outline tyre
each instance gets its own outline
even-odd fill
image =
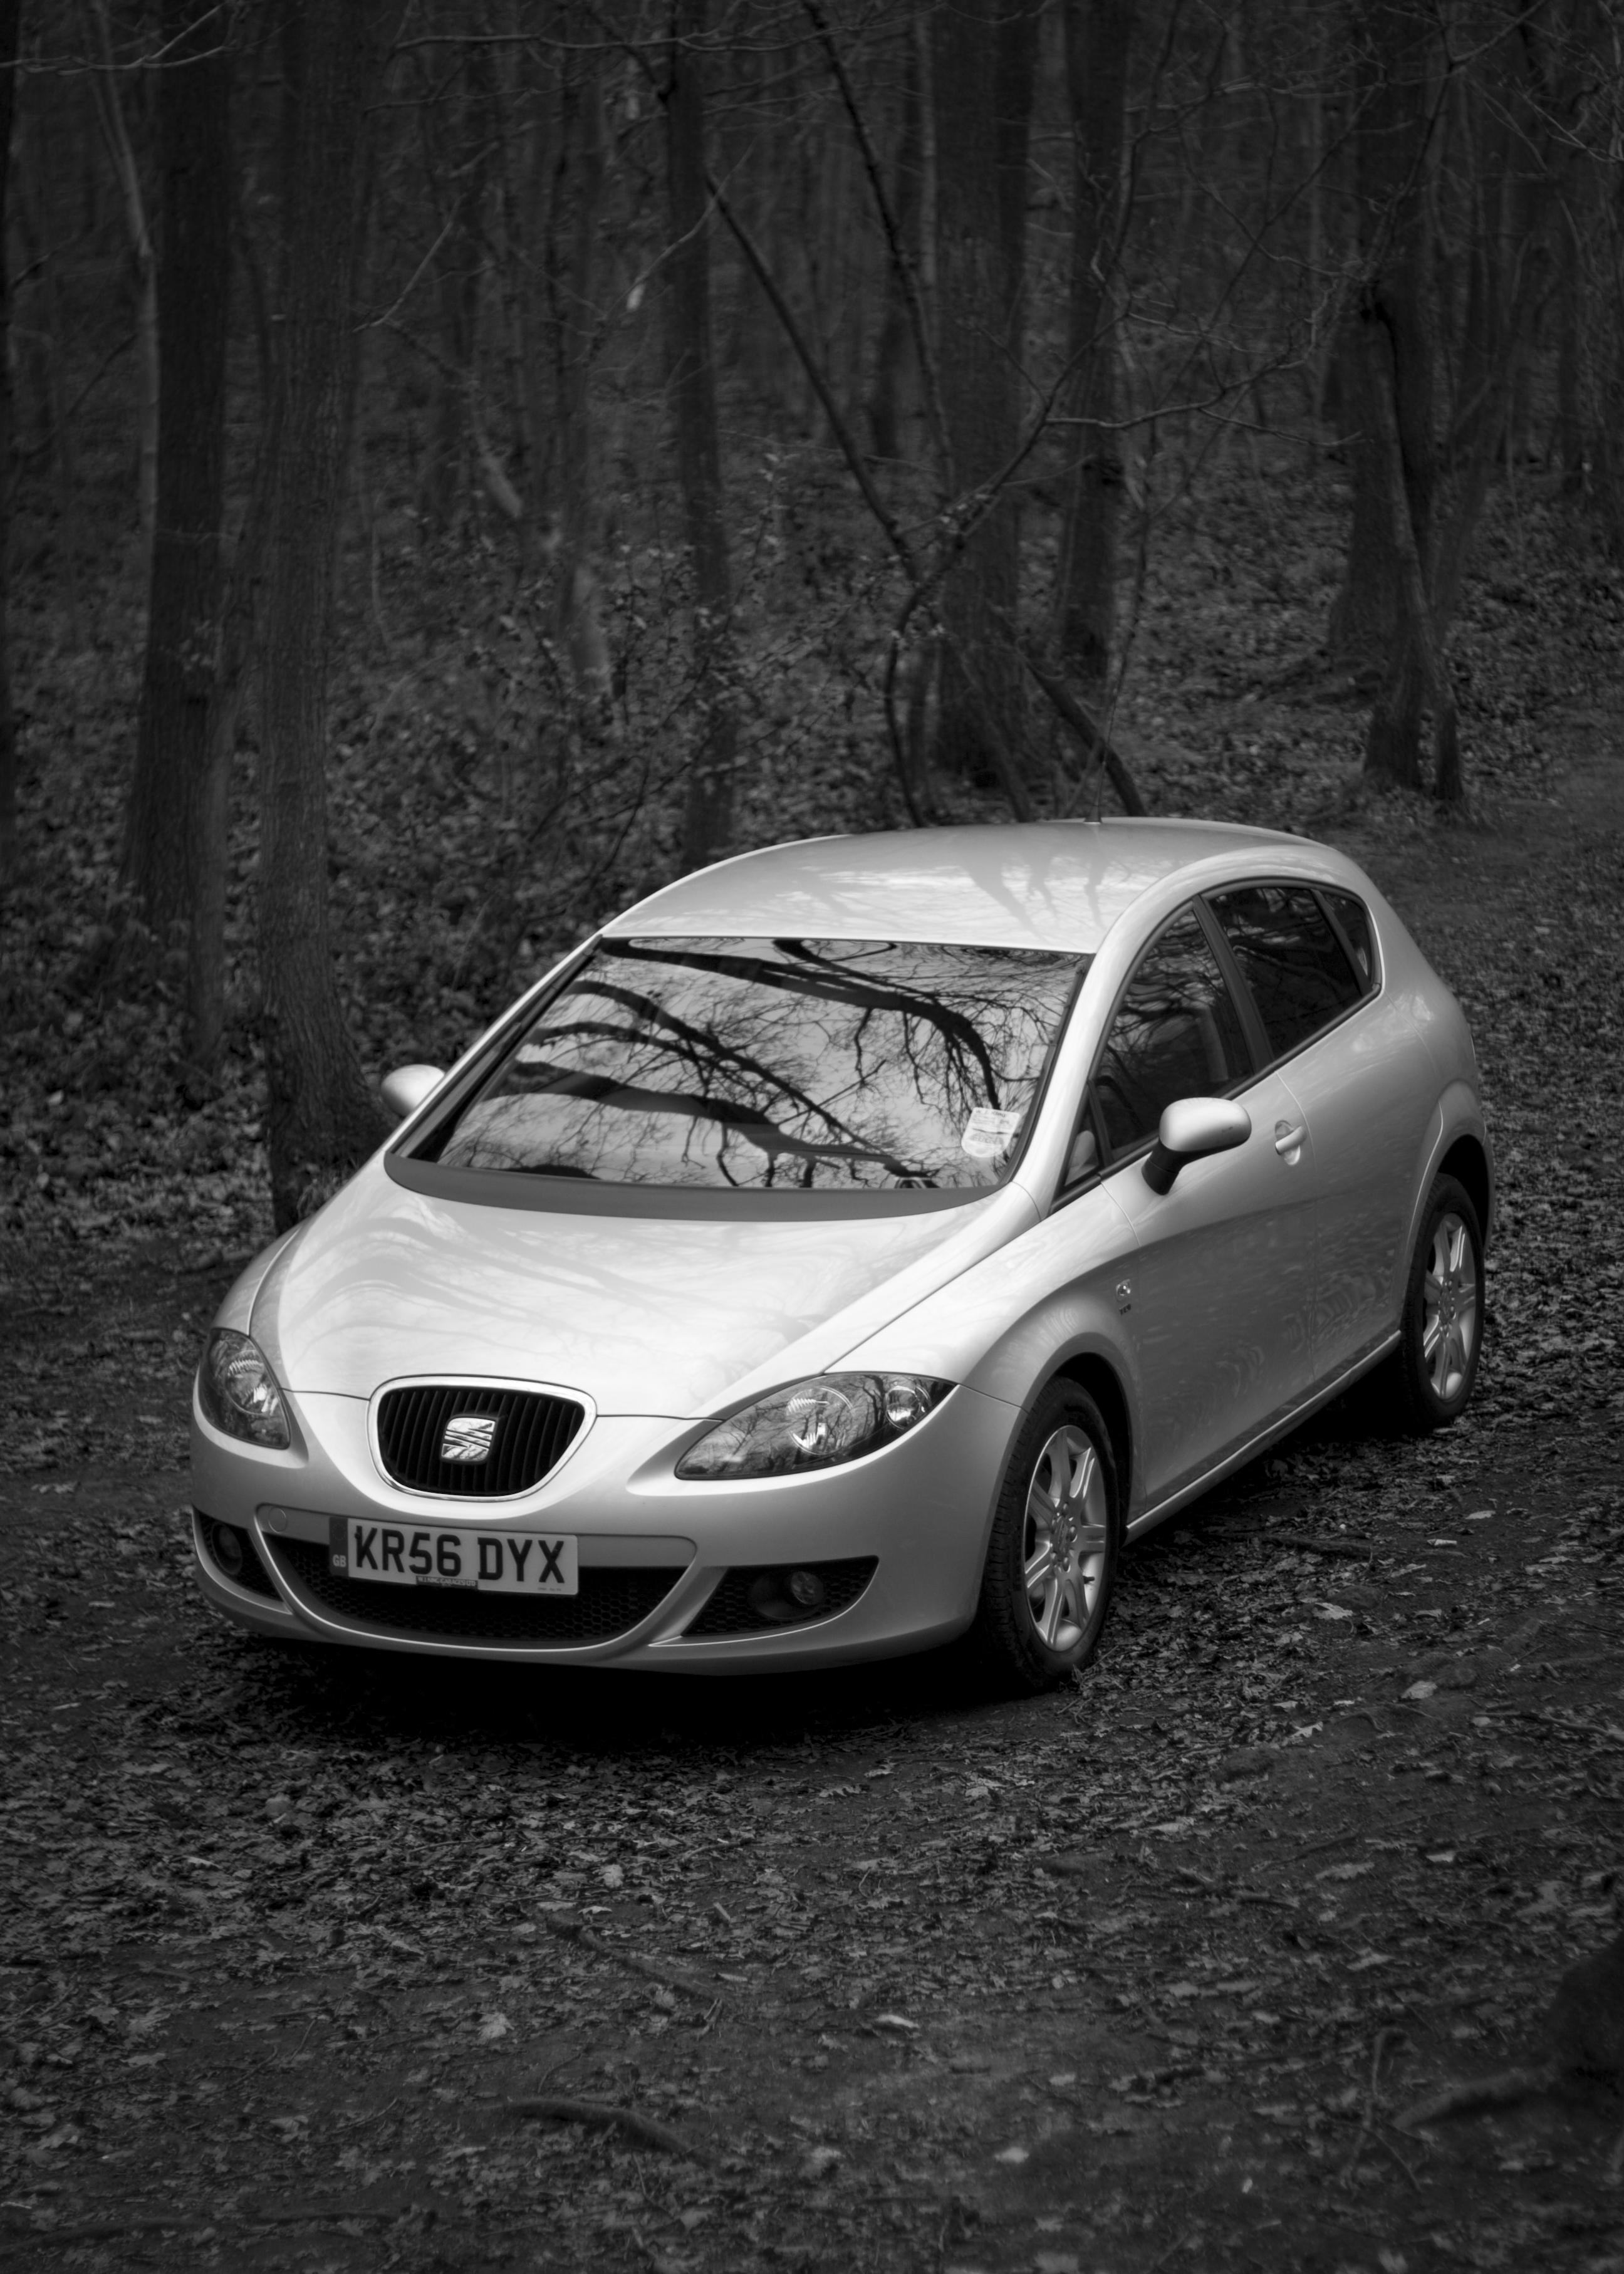
[[[1114,1582],[1121,1525],[1116,1473],[1109,1433],[1093,1400],[1075,1384],[1057,1379],[1044,1389],[1020,1429],[999,1491],[974,1632],[980,1658],[1003,1683],[1033,1695],[1054,1687],[1089,1660],[1103,1627]]]
[[[1423,1434],[1447,1426],[1461,1415],[1471,1397],[1478,1364],[1484,1318],[1483,1241],[1476,1206],[1455,1178],[1442,1175],[1432,1185],[1409,1273],[1401,1321],[1401,1340],[1390,1366],[1402,1416],[1410,1430]]]

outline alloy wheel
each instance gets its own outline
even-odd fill
[[[1034,1628],[1041,1641],[1052,1650],[1064,1653],[1076,1645],[1087,1624],[1106,1562],[1109,1507],[1105,1477],[1092,1442],[1082,1429],[1065,1425],[1049,1436],[1035,1463],[1027,1495],[1022,1547],[1023,1583]]]
[[[1467,1380],[1478,1331],[1478,1289],[1472,1239],[1462,1216],[1447,1210],[1436,1224],[1422,1286],[1423,1321],[1422,1355],[1435,1396],[1447,1404],[1460,1395]]]

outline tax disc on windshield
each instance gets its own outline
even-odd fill
[[[1014,1141],[1023,1116],[1019,1111],[979,1107],[972,1111],[961,1136],[961,1149],[968,1157],[984,1160],[995,1159],[1009,1150]]]

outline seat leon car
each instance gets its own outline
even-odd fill
[[[195,1384],[192,1450],[197,1572],[210,1601],[258,1633],[425,1654],[712,1672],[825,1666],[969,1638],[1011,1684],[1040,1690],[1084,1662],[1101,1631],[1119,1552],[1366,1372],[1381,1367],[1394,1407],[1422,1430],[1450,1423],[1472,1394],[1494,1178],[1472,1043],[1460,1007],[1367,877],[1338,853],[1294,837],[1205,823],[1109,821],[951,828],[819,840],[748,854],[672,884],[613,920],[525,993],[448,1073],[410,1066],[387,1081],[397,1131],[337,1195],[246,1269],[218,1313]]]

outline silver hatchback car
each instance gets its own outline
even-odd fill
[[[195,1385],[192,1453],[197,1574],[210,1601],[259,1634],[431,1654],[699,1671],[804,1668],[925,1648],[967,1632],[1009,1681],[1041,1689],[1084,1662],[1102,1629],[1119,1551],[1375,1367],[1413,1426],[1435,1429],[1462,1411],[1477,1367],[1493,1171],[1472,1043],[1460,1007],[1366,876],[1335,851],[1291,837],[1208,824],[1114,821],[951,829],[815,840],[745,855],[673,884],[615,919],[523,997],[449,1073],[407,1067],[385,1085],[402,1125],[341,1193],[245,1270],[218,1314]]]

